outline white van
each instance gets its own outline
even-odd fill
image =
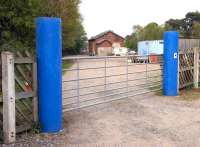
[[[126,56],[128,52],[128,48],[122,47],[118,48],[114,48],[113,50],[113,54],[116,56]]]

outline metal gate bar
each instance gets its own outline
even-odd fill
[[[141,90],[145,88],[149,88],[151,87],[146,87],[144,85],[146,85],[146,83],[144,84],[137,85],[129,86],[129,88],[139,86],[144,86],[144,87],[143,87],[139,89],[134,89],[134,91],[136,91]],[[106,91],[96,91],[98,92],[89,93],[81,95],[78,96],[85,96],[99,93],[104,92]],[[106,90],[109,91],[118,90],[127,88],[127,86],[123,87],[114,89]],[[162,81],[158,81],[156,82],[152,82],[153,84],[159,83],[158,85],[156,86],[160,85],[160,83]],[[74,98],[74,96],[72,97],[62,98],[65,100]],[[103,98],[108,97],[108,96],[105,96],[101,97],[97,97],[99,98]],[[108,95],[110,96],[117,95],[115,94],[111,95]],[[154,87],[155,85],[152,86]],[[131,92],[130,90],[129,92]],[[119,94],[118,92],[117,94]],[[76,95],[75,97],[77,97]]]
[[[63,62],[71,62],[74,64],[68,69],[63,69],[64,74],[63,77],[63,112],[65,112],[95,105],[114,101],[115,100],[119,100],[124,98],[128,98],[139,95],[158,91],[162,89],[162,68],[163,64],[162,59],[162,55],[157,55],[157,58],[160,58],[159,62],[151,62],[151,56],[131,56],[117,57],[113,56],[99,57],[71,57],[63,58]],[[135,60],[130,59],[137,59],[137,63]]]
[[[118,95],[125,94],[129,94],[126,92],[128,91],[125,92],[117,93],[113,94],[100,97],[92,98],[94,99],[89,99],[82,101],[78,102],[81,103],[86,102],[94,100],[99,100],[99,99],[108,97]],[[129,89],[129,92],[134,92],[139,91],[145,88],[146,88],[148,87],[143,87],[143,88],[132,90],[130,91]],[[156,86],[163,86],[161,84],[157,84],[157,85],[150,86],[147,88],[152,88]],[[76,103],[64,103],[63,107],[64,106],[74,104]],[[126,96],[128,97],[130,95]]]
[[[92,106],[98,105],[111,102],[119,100],[126,99],[127,97],[128,96],[125,96],[121,97],[109,100],[104,101],[91,104],[87,105],[83,105],[79,107],[66,109],[63,109],[63,112],[68,112],[69,111],[76,110],[89,107]],[[158,89],[146,91],[146,92],[137,93],[132,95],[129,95],[129,97],[132,97],[140,95],[149,93],[154,92],[156,92],[162,90],[162,88],[158,88]]]

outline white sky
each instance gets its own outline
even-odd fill
[[[132,26],[138,24],[143,26],[151,22],[156,22],[159,24],[163,24],[167,20],[171,18],[183,18],[187,12],[200,10],[200,0],[82,0],[80,7],[80,11],[84,20],[84,26],[89,38],[90,37],[96,35],[104,31],[108,30],[112,30],[124,37],[132,32]]]

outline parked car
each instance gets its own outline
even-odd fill
[[[137,53],[133,50],[129,50],[128,53],[128,55],[135,55]]]
[[[122,47],[118,48],[114,48],[113,50],[113,54],[116,56],[126,56],[128,52],[128,48]]]

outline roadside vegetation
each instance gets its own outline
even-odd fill
[[[164,25],[160,25],[154,22],[152,22],[143,27],[144,26],[138,25],[134,25],[133,28],[133,32],[129,35],[126,38],[126,42],[125,40],[126,47],[127,47],[136,51],[138,41],[151,40],[162,40],[164,31],[168,31],[175,30],[179,32],[181,37],[190,38],[200,38],[200,12],[196,11],[197,12],[190,12],[186,14],[185,18],[181,19],[170,19],[163,24]]]
[[[20,51],[28,50],[34,54],[35,48],[35,18],[43,16],[54,17],[58,17],[62,18],[62,28],[63,32],[62,36],[63,40],[63,52],[79,53],[81,49],[85,47],[85,43],[87,39],[85,31],[82,24],[82,19],[81,15],[79,11],[79,4],[82,2],[79,0],[64,0],[60,1],[56,0],[14,0],[1,0],[0,3],[0,51],[7,50],[15,52]]]
[[[64,60],[62,63],[62,70],[66,69],[70,69],[74,63],[72,62],[74,61],[68,61]],[[67,71],[62,71],[63,76]]]

